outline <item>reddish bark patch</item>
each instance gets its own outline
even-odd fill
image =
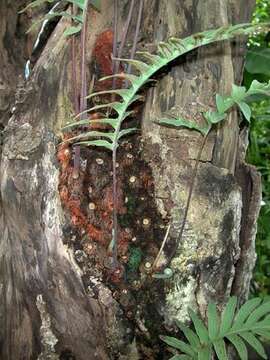
[[[114,74],[113,73],[113,58],[112,60],[113,52],[113,32],[110,28],[101,33],[97,38],[94,46],[93,55],[93,65],[98,78],[100,78]],[[95,91],[100,91],[110,89],[112,88],[113,80],[109,79],[101,82],[97,82],[95,86]],[[115,84],[116,88],[121,88],[124,81],[120,79],[116,79]],[[119,67],[118,73],[121,73],[123,70],[121,63]]]

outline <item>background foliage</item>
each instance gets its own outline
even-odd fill
[[[265,99],[251,103],[252,113],[250,139],[250,146],[248,152],[248,162],[254,164],[262,174],[263,196],[262,206],[258,223],[258,230],[256,242],[256,248],[258,257],[253,280],[252,293],[257,295],[264,296],[268,294],[270,289],[270,195],[270,100]],[[270,76],[270,33],[266,34],[255,34],[249,41],[249,48],[246,61],[244,79],[244,83],[247,87],[254,79],[265,82],[269,82]],[[270,21],[270,0],[256,0],[256,8],[253,17],[253,22],[256,23]]]

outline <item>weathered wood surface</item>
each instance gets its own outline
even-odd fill
[[[254,224],[257,217],[260,204],[260,187],[257,179],[252,190],[256,195],[248,195],[256,199],[251,208],[247,211],[246,202],[241,201],[249,182],[257,178],[256,171],[252,170],[252,178],[245,176],[246,182],[238,182],[235,172],[248,172],[242,157],[237,163],[239,147],[239,121],[236,111],[231,111],[228,120],[209,136],[202,155],[185,231],[177,253],[171,264],[176,275],[167,287],[165,305],[167,319],[170,323],[175,317],[184,318],[189,305],[200,308],[202,315],[210,299],[222,302],[232,293],[232,285],[239,269],[238,262],[245,263],[249,280],[255,257],[254,243],[256,238],[252,233],[240,242],[239,233],[244,231],[245,218],[252,217],[246,222]],[[214,105],[214,93],[225,94],[231,92],[231,84],[241,82],[244,48],[241,42],[231,44],[226,42],[215,46],[209,46],[189,54],[183,64],[172,68],[162,79],[155,88],[151,89],[144,109],[143,132],[145,156],[152,168],[155,180],[155,196],[158,208],[165,218],[170,217],[174,227],[168,242],[174,243],[178,236],[192,174],[192,169],[202,142],[201,134],[194,132],[157,127],[152,121],[164,114],[170,112],[187,118],[200,120],[199,113]],[[188,1],[180,3],[173,1],[165,4],[161,2],[157,8],[158,14],[153,22],[150,14],[145,20],[145,31],[151,38],[162,40],[170,35],[181,36],[208,28],[212,28],[236,22],[246,22],[250,17],[253,1],[246,2]],[[238,295],[242,286],[241,299],[247,298],[249,282],[243,281],[243,270],[240,279],[234,290]],[[175,13],[182,21],[170,21]],[[169,245],[165,256],[171,252]],[[155,0],[150,5],[154,10]]]
[[[69,218],[62,208],[58,192],[59,180],[59,165],[56,159],[57,146],[61,128],[70,114],[72,93],[71,78],[70,49],[66,40],[61,37],[66,24],[62,21],[57,26],[36,63],[32,76],[21,92],[15,111],[5,128],[0,171],[1,180],[0,227],[0,358],[5,360],[38,359],[147,359],[168,358],[156,347],[159,332],[172,328],[174,317],[184,321],[187,317],[187,306],[197,307],[203,314],[207,303],[210,299],[223,304],[232,292],[232,285],[235,280],[233,291],[243,299],[247,296],[249,279],[255,259],[254,232],[259,203],[259,182],[255,171],[246,167],[242,147],[239,153],[239,130],[237,113],[233,111],[228,122],[210,135],[203,153],[184,236],[171,265],[175,274],[169,281],[145,284],[141,289],[129,293],[135,314],[131,322],[124,299],[113,296],[112,288],[99,277],[95,278],[89,268],[92,264],[89,259],[80,267],[75,259],[74,248],[70,245]],[[154,88],[149,90],[142,117],[142,140],[143,158],[153,175],[156,212],[160,219],[150,218],[151,222],[161,222],[162,236],[168,219],[172,219],[173,227],[163,259],[169,256],[178,232],[187,196],[190,178],[201,140],[197,133],[160,128],[150,121],[173,108],[175,113],[192,117],[213,104],[214,92],[230,92],[231,82],[240,82],[243,60],[239,46],[227,43],[194,52],[170,68]],[[176,0],[146,0],[139,46],[153,48],[153,44],[170,36],[184,36],[197,31],[237,22],[245,22],[249,20],[254,1]],[[95,12],[90,16],[87,46],[89,83],[93,75],[92,52],[97,35],[112,26],[112,6],[102,0],[102,15]],[[9,114],[10,101],[5,100],[1,106],[1,119],[5,125]],[[120,1],[122,19],[127,13],[129,1]],[[0,49],[3,49],[5,29],[3,25],[0,32]],[[7,54],[5,59],[0,58],[13,72],[13,64]],[[87,289],[81,278],[89,276],[90,270],[92,280]],[[13,83],[9,94],[14,97],[15,83],[6,78],[5,84]],[[247,185],[251,191],[247,200],[241,200]],[[22,71],[22,61],[14,64],[17,72]],[[0,9],[6,17],[7,2]],[[118,30],[124,26],[121,19]]]

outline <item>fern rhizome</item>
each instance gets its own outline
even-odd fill
[[[126,88],[107,90],[90,94],[88,98],[105,95],[119,96],[122,101],[115,101],[108,103],[104,103],[90,108],[79,115],[81,120],[70,123],[64,129],[76,128],[80,129],[84,126],[89,124],[88,116],[82,120],[82,115],[95,111],[106,110],[103,117],[99,119],[91,120],[91,122],[100,124],[111,127],[111,131],[79,131],[78,135],[71,138],[67,141],[75,142],[80,145],[104,147],[112,152],[113,180],[113,222],[112,239],[110,248],[113,249],[114,266],[118,266],[117,255],[117,241],[118,237],[117,230],[118,226],[116,205],[117,201],[117,150],[120,139],[136,130],[133,128],[122,129],[122,125],[125,120],[132,115],[131,105],[141,99],[139,92],[152,78],[160,69],[179,57],[199,47],[216,42],[230,39],[239,36],[247,35],[251,34],[255,31],[261,32],[265,31],[269,28],[269,24],[240,24],[232,26],[224,27],[214,30],[209,30],[183,39],[171,38],[166,42],[162,42],[158,44],[158,50],[156,54],[152,54],[148,52],[137,52],[145,61],[130,59],[116,59],[114,60],[124,62],[136,69],[136,73],[130,74],[122,73],[104,77],[99,81],[115,78],[119,78],[128,82],[129,86]],[[233,104],[225,104],[221,110],[220,103],[219,104],[218,111],[213,114],[209,112],[205,114],[206,124],[206,128],[200,128],[195,124],[183,121],[179,125],[201,131],[205,136],[210,130],[209,123],[213,124],[219,122],[225,118],[224,112],[230,108]],[[167,123],[164,119],[160,122]]]

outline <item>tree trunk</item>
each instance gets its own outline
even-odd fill
[[[118,152],[118,197],[119,238],[118,251],[121,268],[114,271],[110,266],[108,252],[111,234],[112,196],[111,156],[107,151],[94,149],[82,149],[80,177],[75,180],[72,175],[72,149],[67,145],[59,145],[62,139],[61,129],[73,113],[73,89],[71,70],[71,41],[62,36],[68,23],[62,19],[35,56],[33,69],[29,80],[22,84],[16,81],[27,60],[27,51],[36,39],[22,35],[30,22],[25,15],[18,17],[17,12],[26,2],[5,0],[0,6],[1,23],[0,34],[0,122],[4,128],[0,175],[1,186],[0,213],[0,320],[0,358],[5,360],[52,359],[168,359],[169,355],[157,336],[175,330],[174,320],[187,321],[187,308],[192,307],[204,314],[207,303],[211,300],[223,306],[231,294],[237,294],[241,303],[247,298],[251,276],[256,256],[254,247],[257,217],[260,203],[260,179],[255,169],[245,163],[247,128],[240,129],[237,111],[232,111],[227,121],[209,135],[202,153],[183,236],[178,247],[174,250],[183,217],[195,162],[203,140],[197,132],[183,130],[174,130],[158,126],[151,121],[168,111],[191,119],[213,105],[215,93],[228,94],[233,82],[240,84],[243,64],[244,42],[236,42],[210,46],[194,51],[158,75],[156,87],[146,90],[145,103],[137,107],[136,116],[143,126],[140,134],[123,141]],[[249,21],[254,0],[207,0],[187,1],[145,0],[143,17],[138,47],[153,50],[156,43],[171,36],[183,37],[196,32],[229,24]],[[87,39],[87,83],[111,72],[113,5],[101,0],[101,13],[90,9]],[[165,280],[154,280],[148,273],[147,263],[153,264],[170,221],[172,226],[159,262],[173,269],[173,276]],[[126,18],[130,1],[120,0],[120,19]],[[128,55],[136,23],[134,16],[125,51]],[[111,82],[100,83],[95,81],[95,88],[101,90]],[[118,32],[122,32],[124,19],[118,22]]]

